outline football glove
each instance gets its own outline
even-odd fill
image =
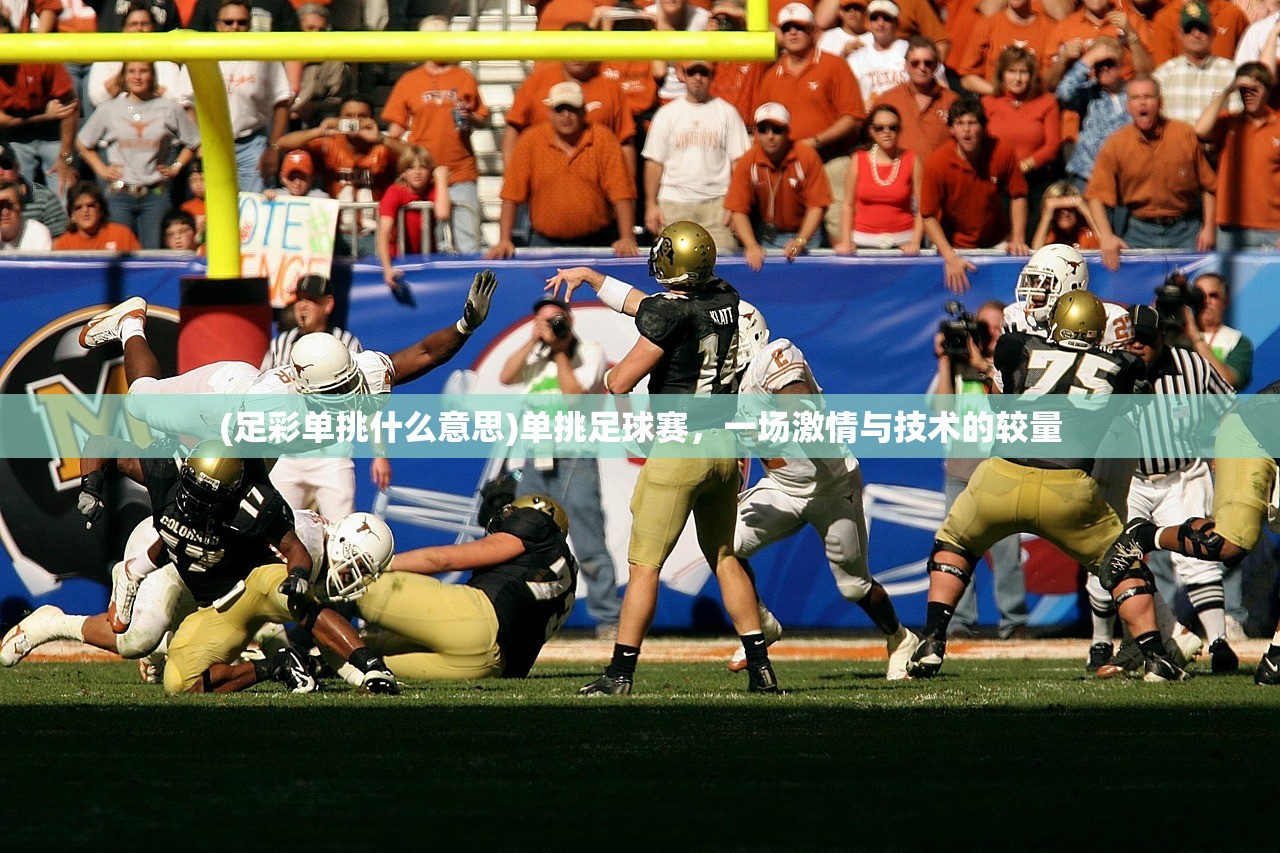
[[[487,317],[494,291],[498,282],[496,275],[486,268],[475,276],[464,307],[462,318],[457,321],[456,328],[460,334],[469,335],[479,328]]]
[[[290,568],[288,575],[278,588],[278,592],[291,601],[306,596],[310,590],[309,576],[310,572],[306,569],[299,567]]]
[[[105,482],[105,475],[103,471],[97,470],[84,475],[80,492],[77,502],[78,511],[86,518],[86,529],[90,529],[100,520],[105,508],[103,493]]]

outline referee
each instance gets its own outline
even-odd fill
[[[1128,498],[1128,518],[1150,518],[1157,526],[1177,525],[1190,516],[1212,516],[1213,484],[1210,466],[1197,455],[1197,437],[1219,420],[1234,400],[1234,390],[1205,358],[1195,352],[1166,345],[1163,324],[1155,309],[1139,304],[1129,310],[1134,332],[1128,349],[1146,363],[1153,393],[1177,398],[1157,407],[1149,407],[1137,423],[1143,456],[1132,480]],[[1177,584],[1183,588],[1202,625],[1214,674],[1236,672],[1240,662],[1226,639],[1222,564],[1171,554],[1171,564]],[[1193,395],[1222,395],[1208,403]],[[1163,561],[1156,561],[1152,569],[1164,569]],[[1162,578],[1168,585],[1174,578]]]

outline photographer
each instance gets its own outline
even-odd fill
[[[981,305],[975,315],[968,314],[957,301],[947,302],[948,317],[942,321],[934,342],[937,370],[927,394],[969,398],[952,400],[957,415],[963,417],[964,411],[986,409],[983,396],[999,393],[995,382],[996,372],[993,359],[1003,320],[1004,304],[994,299]],[[1015,535],[999,541],[990,549],[989,558],[994,578],[994,593],[999,616],[999,636],[1003,639],[1018,639],[1027,637],[1028,610],[1026,600],[1025,578],[1021,569],[1020,537]],[[990,447],[956,444],[945,462],[945,505],[948,512]],[[974,585],[970,585],[958,603],[949,628],[949,635],[972,636],[978,624],[978,610]]]
[[[1244,389],[1251,380],[1254,347],[1252,341],[1238,330],[1228,326],[1224,322],[1229,301],[1225,279],[1215,273],[1203,273],[1196,278],[1190,288],[1195,297],[1186,303],[1182,313],[1182,330],[1188,341],[1187,347],[1206,359],[1220,376],[1237,391]]]
[[[547,495],[562,504],[573,525],[572,551],[587,585],[587,612],[595,620],[597,637],[615,637],[620,608],[614,564],[607,548],[598,463],[594,457],[556,458],[549,456],[525,460],[517,488],[517,497],[533,494]],[[581,395],[603,393],[607,359],[600,343],[579,338],[574,332],[573,312],[565,301],[544,297],[533,304],[533,326],[530,341],[510,356],[504,364],[499,380],[505,385],[523,385],[525,394]]]

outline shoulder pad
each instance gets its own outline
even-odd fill
[[[686,297],[678,294],[662,293],[656,298],[646,298],[640,303],[635,320],[637,329],[642,336],[661,346],[685,322],[691,304]]]

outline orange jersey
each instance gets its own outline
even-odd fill
[[[483,119],[489,115],[488,107],[482,101],[475,77],[467,70],[455,65],[433,72],[423,64],[404,74],[395,84],[382,113],[382,121],[409,128],[408,143],[428,148],[437,164],[449,167],[451,184],[478,180],[478,168],[468,140],[464,141],[455,124],[454,110],[462,104],[477,117]]]

